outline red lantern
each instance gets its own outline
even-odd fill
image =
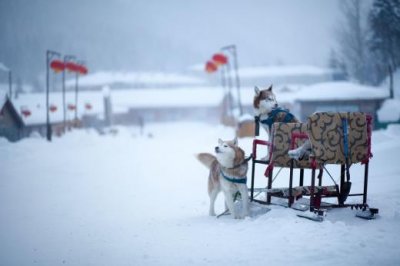
[[[85,106],[85,107],[87,110],[91,110],[92,109],[92,105],[90,103],[86,103]]]
[[[72,111],[75,110],[75,105],[71,104],[67,104],[69,105],[67,106],[68,110]]]
[[[228,62],[228,58],[223,54],[222,53],[219,53],[215,54],[212,58],[213,61],[217,66],[226,64]]]
[[[77,72],[82,75],[86,75],[88,73],[88,69],[83,65],[78,65],[77,68]]]
[[[206,64],[205,68],[206,72],[211,73],[215,72],[217,69],[217,65],[211,61],[208,61]]]
[[[21,113],[25,116],[23,117],[27,117],[31,115],[31,111],[27,109],[23,109],[25,110],[21,110]]]
[[[79,66],[78,64],[72,62],[69,62],[65,63],[65,68],[70,72],[78,72]]]
[[[57,106],[52,104],[53,105],[50,105],[49,109],[52,113],[53,112],[57,111]]]
[[[58,73],[64,70],[65,69],[65,65],[63,61],[59,60],[53,60],[50,64],[51,69],[53,69],[55,73]]]

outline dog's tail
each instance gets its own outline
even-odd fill
[[[211,154],[207,153],[198,153],[200,154],[196,154],[196,158],[204,165],[208,168],[211,169],[212,165],[216,160],[216,157]]]

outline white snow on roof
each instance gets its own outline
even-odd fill
[[[378,98],[382,99],[388,97],[388,92],[377,87],[367,86],[349,82],[328,82],[326,83],[321,83],[305,87],[300,91],[297,92],[295,98],[298,100],[338,100],[361,99],[374,99]]]
[[[240,77],[243,78],[268,77],[291,76],[316,75],[322,75],[331,74],[331,70],[307,65],[300,65],[296,66],[277,66],[255,67],[245,67],[239,69]]]
[[[272,88],[276,96],[278,103],[293,103],[297,101],[313,101],[317,100],[321,101],[332,100],[342,100],[365,99],[382,99],[388,96],[388,91],[378,87],[373,87],[361,85],[349,82],[328,82],[324,83],[320,83],[308,86],[294,84],[275,87]],[[254,95],[254,88],[243,88],[241,91],[242,99],[242,103],[250,105],[252,103]]]
[[[221,87],[203,87],[193,89],[175,88],[169,89],[135,89],[111,90],[110,95],[114,114],[115,113],[127,112],[131,108],[150,108],[181,107],[214,107],[219,105],[223,98],[224,93]],[[45,93],[31,93],[29,94],[21,94],[17,99],[13,99],[12,102],[19,113],[24,109],[31,111],[31,115],[27,117],[22,117],[26,125],[33,124],[44,123],[46,120],[46,97]],[[103,114],[104,106],[103,91],[83,91],[78,93],[78,117],[85,115]],[[50,122],[60,122],[63,120],[62,101],[62,92],[51,92],[49,98],[49,105],[53,104],[57,106],[57,111],[50,113]],[[66,104],[75,104],[75,92],[66,92]],[[75,112],[67,110],[67,120],[73,119]],[[85,103],[90,103],[93,109],[89,110],[85,109]]]
[[[97,86],[108,85],[116,83],[133,84],[161,85],[177,85],[181,84],[186,85],[192,84],[193,85],[200,85],[205,83],[205,81],[196,77],[178,74],[171,73],[153,72],[108,72],[102,71],[104,72],[98,72],[91,74],[86,75],[79,78],[79,84],[82,86]],[[75,86],[75,78],[66,81],[66,86]]]

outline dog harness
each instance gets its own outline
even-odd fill
[[[225,179],[230,182],[240,184],[246,184],[247,182],[247,176],[236,178],[228,176],[222,171],[222,170],[221,168],[220,172],[224,179]]]
[[[271,112],[269,114],[267,119],[261,120],[259,121],[263,124],[266,124],[270,130],[272,126],[272,125],[275,121],[275,117],[280,113],[284,113],[285,115],[283,121],[280,121],[286,123],[291,122],[294,117],[294,115],[290,113],[287,109],[284,109],[280,107],[277,108],[273,108]]]

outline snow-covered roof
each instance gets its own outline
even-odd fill
[[[313,75],[315,76],[331,74],[331,70],[329,69],[321,68],[313,66],[305,65],[299,65],[295,66],[274,66],[252,67],[244,67],[239,69],[240,78],[244,79],[248,78],[265,77],[270,77],[291,76],[302,76]]]
[[[279,103],[293,103],[297,101],[310,101],[343,100],[366,99],[383,99],[388,96],[388,92],[379,87],[373,87],[361,85],[349,82],[326,82],[324,83],[320,83],[308,86],[302,85],[294,85],[296,84],[274,87],[273,90]],[[241,90],[242,102],[245,104],[251,105],[254,97],[254,88],[245,88]]]
[[[181,88],[155,89],[135,89],[111,90],[110,95],[114,114],[126,112],[131,108],[148,108],[157,107],[161,108],[170,107],[214,107],[219,105],[223,98],[224,93],[222,88],[214,87],[202,87],[187,89]],[[17,99],[13,98],[12,101],[16,109],[20,114],[23,109],[28,109],[32,114],[26,117],[22,117],[25,124],[40,124],[46,122],[46,97],[45,93],[30,93],[28,94],[20,94]],[[78,117],[82,117],[82,115],[103,115],[104,106],[103,91],[81,91],[78,95]],[[60,122],[63,120],[62,99],[62,92],[51,92],[49,98],[49,104],[57,106],[56,112],[50,112],[50,122]],[[70,91],[66,93],[66,104],[75,104],[75,93]],[[75,111],[71,111],[67,109],[67,120],[74,118]],[[89,103],[93,108],[89,110],[85,109],[85,103]]]
[[[367,86],[349,82],[329,82],[325,83],[321,83],[305,87],[300,91],[296,92],[295,99],[305,101],[312,100],[342,100],[365,99],[382,99],[388,97],[388,92],[377,87]]]
[[[196,77],[185,75],[172,73],[154,72],[109,72],[103,71],[90,74],[80,77],[79,82],[80,86],[91,86],[89,87],[109,85],[118,83],[121,84],[146,84],[147,86],[162,85],[200,85],[205,84],[205,80]],[[75,79],[71,79],[66,82],[66,86],[75,86]]]

